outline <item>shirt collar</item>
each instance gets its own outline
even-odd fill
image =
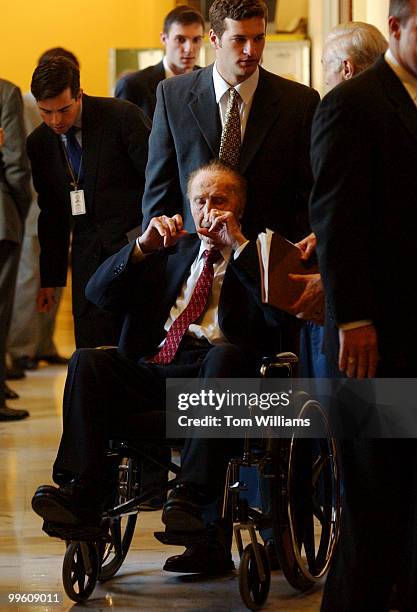
[[[239,94],[245,105],[249,103],[253,96],[257,87],[259,79],[259,66],[256,70],[248,79],[233,87]],[[216,61],[213,66],[213,81],[216,99],[216,103],[218,104],[222,97],[231,87],[223,78],[217,70]]]
[[[164,56],[163,59],[163,63],[165,74],[165,78],[167,78],[167,79],[175,76],[174,74],[169,67],[169,65],[166,56]]]
[[[232,255],[232,249],[229,247],[225,247],[220,250],[220,252],[224,260],[228,263]],[[197,258],[197,262],[199,262],[203,256],[204,251],[207,250],[207,246],[204,241],[204,240],[200,238],[200,243],[201,241],[199,252]]]
[[[385,54],[385,59],[388,64],[409,92],[410,90],[413,92],[414,98],[417,97],[417,78],[408,72],[398,61],[393,54],[390,48],[388,48]]]

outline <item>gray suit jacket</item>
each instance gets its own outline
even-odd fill
[[[0,150],[0,240],[7,240],[17,243],[21,242],[23,234],[24,223],[31,201],[30,178],[30,171],[25,146],[25,132],[23,120],[23,110],[21,93],[18,87],[6,80],[0,79],[0,126],[4,131],[5,141],[4,145]]]
[[[243,220],[244,231],[251,238],[267,226],[293,239],[299,237],[307,228],[302,226],[301,218],[307,219],[307,206],[312,180],[309,158],[310,133],[312,118],[319,99],[318,93],[307,87],[272,74],[260,68],[260,75],[242,145],[239,169],[248,181],[248,200]],[[213,85],[212,66],[191,73],[162,81],[157,88],[157,103],[150,140],[143,208],[143,227],[146,227],[152,217],[161,214],[183,213],[186,230],[195,231],[186,195],[187,181],[192,171],[218,156],[221,134],[221,123]]]

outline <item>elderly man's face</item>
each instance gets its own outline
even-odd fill
[[[213,171],[200,171],[194,178],[189,189],[189,196],[192,214],[196,228],[203,227],[210,227],[209,215],[211,211],[216,210],[222,212],[229,211],[233,213],[238,220],[242,216],[243,206],[238,195],[236,182],[233,176],[225,172],[215,170]]]
[[[343,69],[338,70],[337,66],[339,63],[338,59],[335,59],[334,55],[335,53],[335,47],[330,43],[325,45],[322,56],[322,63],[325,83],[328,88],[331,89],[342,82],[344,80],[343,75]]]

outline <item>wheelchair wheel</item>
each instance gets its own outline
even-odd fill
[[[313,439],[294,438],[277,441],[273,457],[275,477],[270,480],[272,517],[274,537],[282,570],[288,581],[293,587],[301,591],[306,591],[328,571],[337,541],[340,527],[341,502],[340,495],[340,472],[336,444],[331,435],[326,415],[320,403],[310,399],[306,394],[302,394],[302,405],[299,414],[300,418],[312,417],[322,419],[328,434],[327,438]]]
[[[110,537],[110,542],[106,544],[100,544],[100,550],[101,566],[99,574],[99,581],[103,582],[113,577],[120,568],[127,554],[134,534],[137,517],[137,511],[135,513],[104,519],[103,527],[107,529]],[[115,503],[119,505],[133,498],[136,494],[137,476],[137,461],[133,458],[122,457],[119,463],[118,482],[118,491],[116,497]]]
[[[99,570],[99,559],[97,545],[93,542],[79,542],[75,541],[70,543],[67,548],[64,558],[62,571],[63,583],[66,594],[75,602],[84,602],[92,593],[95,587],[97,581]]]
[[[239,567],[239,589],[242,600],[249,610],[259,610],[266,601],[269,593],[270,585],[270,569],[267,555],[264,546],[257,544],[257,550],[262,561],[265,575],[264,580],[260,580],[258,569],[255,556],[255,551],[251,542],[245,548],[242,554]]]

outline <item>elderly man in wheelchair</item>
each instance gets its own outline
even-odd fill
[[[90,281],[86,291],[88,299],[102,308],[125,314],[125,321],[118,349],[108,351],[92,349],[77,350],[71,359],[64,393],[63,432],[53,472],[54,480],[60,487],[45,485],[38,487],[32,501],[33,508],[48,524],[98,526],[109,485],[107,472],[103,468],[108,441],[132,416],[165,410],[165,382],[167,378],[241,378],[258,376],[261,356],[276,351],[280,344],[280,335],[288,316],[261,302],[259,263],[256,243],[246,239],[239,222],[244,211],[246,192],[245,180],[233,170],[215,161],[190,175],[188,193],[197,233],[190,234],[184,230],[180,215],[155,217],[138,240],[129,244],[102,264]],[[205,509],[215,507],[209,539],[205,543],[188,546],[183,554],[167,559],[164,569],[181,572],[218,572],[232,570],[231,529],[218,519],[228,462],[240,441],[191,438],[186,440],[178,480],[163,508],[162,519],[168,531],[200,531],[207,527]],[[125,425],[126,436],[141,435],[140,431],[133,432]],[[308,315],[308,305],[301,310]]]

